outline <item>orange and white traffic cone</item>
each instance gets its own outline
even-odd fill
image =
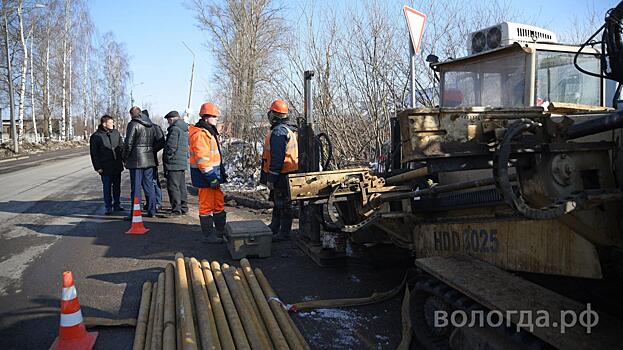
[[[63,274],[63,284],[61,304],[61,310],[59,336],[55,340],[50,349],[51,350],[89,350],[93,348],[98,334],[97,332],[87,332],[84,324],[82,315],[73,278],[73,273],[66,270]]]
[[[131,228],[125,234],[141,235],[145,234],[150,230],[144,227],[139,199],[138,197],[134,197],[134,202],[132,214],[132,221]]]

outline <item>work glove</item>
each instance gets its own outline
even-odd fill
[[[221,182],[222,183],[226,183],[227,181],[227,175],[225,171],[225,169],[226,168],[222,167],[220,168]]]
[[[272,182],[267,182],[266,187],[267,185],[268,189],[272,191],[273,189],[274,191],[274,183]]]
[[[218,189],[220,185],[218,180],[217,179],[213,179],[210,183],[210,188],[214,189]]]

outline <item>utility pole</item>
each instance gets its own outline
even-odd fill
[[[5,39],[5,49],[7,68],[7,77],[9,97],[9,104],[11,128],[11,133],[13,140],[14,152],[19,154],[19,146],[17,134],[17,127],[15,118],[14,103],[14,96],[12,78],[12,72],[11,61],[9,51],[9,34],[7,14],[8,10],[7,5],[8,1],[3,1],[4,13]]]
[[[183,40],[182,42],[183,44],[186,48],[192,55],[193,58],[191,72],[190,87],[187,108],[185,112],[185,117],[188,118],[190,113],[191,107],[192,92],[194,77],[195,58],[195,54],[188,46]]]
[[[134,107],[134,100],[135,102],[133,95],[133,88],[137,86],[143,85],[144,83],[145,82],[140,82],[136,84],[133,84],[131,87],[130,95],[131,99],[131,107]]]

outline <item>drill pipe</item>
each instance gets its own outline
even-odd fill
[[[184,256],[184,261],[186,270],[186,274],[189,288],[188,289],[191,305],[192,314],[193,318],[193,324],[195,328],[195,335],[199,335],[197,315],[194,292],[192,285],[191,276],[190,258]],[[199,339],[196,340],[199,341]]]
[[[223,307],[212,272],[208,261],[202,260],[201,265],[208,295],[210,300],[221,345],[224,350],[234,350],[236,349]]]
[[[223,272],[237,310],[252,348],[254,350],[271,348],[268,340],[261,330],[259,322],[255,316],[254,312],[246,297],[243,290],[243,286],[239,276],[235,276],[235,268],[232,268],[225,264],[223,264]]]
[[[152,337],[154,325],[156,309],[157,301],[158,282],[155,282],[153,285],[151,297],[148,322],[147,327],[147,331],[145,343],[145,350],[151,350]]]
[[[296,326],[288,313],[280,303],[276,299],[278,298],[275,292],[270,285],[268,281],[259,268],[255,268],[254,272],[265,296],[268,300],[270,307],[273,312],[280,327],[284,334],[289,346],[293,349],[309,349],[309,346]]]
[[[250,350],[251,348],[246,335],[235,305],[230,293],[219,264],[218,262],[214,261],[211,264],[213,274],[224,309],[231,331],[237,349],[241,349]]]
[[[172,263],[168,263],[165,269],[165,295],[164,304],[163,325],[164,329],[163,340],[163,350],[176,350],[176,332],[175,325],[176,327],[175,319],[176,315],[175,308],[175,291],[174,268]]]
[[[266,336],[272,346],[273,345],[270,339],[270,334],[262,317],[258,306],[255,301],[249,284],[244,273],[241,268],[235,268],[235,276],[239,277],[242,284],[244,293],[248,302],[252,307],[252,309],[258,322],[259,327]]]
[[[180,330],[182,347],[183,350],[197,350],[197,343],[195,329],[193,322],[191,303],[189,292],[188,280],[185,267],[184,258],[181,253],[177,253],[175,257],[176,259],[176,290],[179,300],[179,305],[177,309],[178,319],[179,319],[178,326]]]
[[[164,272],[159,274],[157,283],[158,285],[156,301],[156,306],[155,310],[154,323],[152,334],[151,347],[152,350],[162,350],[162,340],[164,328],[163,327],[164,296],[165,290],[165,276]]]
[[[146,332],[148,319],[149,315],[150,304],[152,289],[152,283],[148,281],[143,284],[142,290],[141,299],[137,321],[137,325],[135,330],[135,334],[133,346],[133,350],[144,350]]]
[[[385,185],[396,185],[424,177],[428,175],[428,167],[423,167],[417,169],[406,172],[402,174],[396,175],[385,179]]]
[[[190,258],[191,273],[192,287],[194,291],[195,302],[197,314],[199,334],[201,342],[201,346],[203,350],[214,349],[221,349],[213,313],[207,293],[204,279],[198,261],[194,258]]]
[[[276,349],[284,350],[289,349],[286,339],[280,329],[276,319],[272,312],[265,296],[263,293],[249,262],[246,258],[239,261],[245,276],[256,303],[262,316],[262,318],[267,327],[274,345]]]

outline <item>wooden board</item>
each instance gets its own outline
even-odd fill
[[[500,310],[505,316],[509,310],[511,323],[517,324],[520,320],[519,311],[530,312],[534,315],[539,315],[538,311],[544,310],[550,314],[550,327],[534,327],[533,334],[549,344],[561,349],[623,349],[623,325],[620,321],[600,312],[597,326],[593,327],[589,335],[581,324],[566,329],[564,334],[560,333],[561,311],[566,310],[574,311],[577,315],[586,310],[587,306],[507,272],[499,268],[471,257],[460,255],[446,257],[436,257],[417,259],[415,265],[491,310]]]
[[[548,107],[548,112],[555,114],[568,114],[582,112],[605,112],[612,111],[615,109],[608,107],[597,106],[589,105],[579,104],[558,102],[552,101]]]

